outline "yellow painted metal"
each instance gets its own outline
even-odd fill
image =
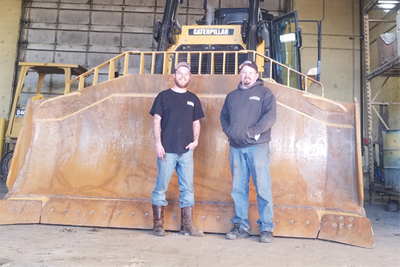
[[[39,73],[38,82],[37,80],[36,94],[40,94],[41,92],[41,88],[42,90],[43,83],[45,76],[48,73]]]
[[[236,45],[234,44],[242,45],[243,48],[245,48],[245,45],[242,40],[241,31],[241,25],[209,25],[205,26],[191,25],[183,25],[182,27],[181,34],[176,35],[176,41],[174,45],[169,48],[169,51],[175,51],[178,46],[183,45],[193,45],[204,44],[209,45],[213,44],[220,45]],[[189,31],[199,29],[201,28],[214,29],[233,30],[233,35],[228,36],[226,35],[221,36],[215,35],[209,36],[211,35],[189,35]]]
[[[111,80],[115,78],[115,61],[113,60],[111,61],[110,62],[109,67],[109,71],[108,80]]]
[[[124,76],[128,74],[129,58],[129,53],[125,53],[124,56],[124,70],[123,74]],[[154,73],[153,71],[152,73]]]
[[[41,67],[52,68],[52,69],[45,71],[48,73],[58,73],[62,74],[63,73],[61,69],[66,68],[72,68],[70,69],[80,68],[83,70],[85,69],[79,66],[80,65],[72,64],[68,64],[54,63],[50,63],[30,62],[19,62],[18,65],[21,66],[36,67],[36,69],[40,70],[39,72],[43,72],[41,69]]]
[[[24,63],[21,67],[20,73],[16,89],[12,107],[9,121],[8,126],[6,133],[6,142],[11,142],[11,134],[13,127],[14,123],[14,119],[17,105],[19,96],[21,93],[23,85],[23,83],[30,65],[26,65]]]
[[[180,46],[185,45],[189,46],[192,45],[198,45],[202,44],[207,45],[238,45],[239,50],[246,49],[246,43],[244,43],[241,34],[241,25],[184,25],[182,28],[181,33],[172,37],[175,38],[175,42],[172,46],[168,48],[168,51],[176,51]],[[259,67],[260,72],[264,72],[264,62],[262,58],[258,57],[254,59]],[[255,51],[261,54],[264,54],[265,48],[265,43],[264,41],[258,44]],[[209,32],[224,32],[232,31],[233,35],[221,34],[222,35],[214,34],[203,34],[208,31]],[[171,70],[170,62],[164,62],[164,69]],[[190,54],[196,53],[198,52],[188,52],[186,51],[181,54],[189,54],[187,61],[190,63]],[[211,55],[211,65],[214,66],[214,52]],[[204,52],[199,56],[201,57],[205,54],[211,54],[208,52]],[[214,75],[214,69],[212,66],[210,73]],[[199,75],[201,72],[201,64],[199,64]],[[225,65],[223,68],[223,74],[225,74]],[[227,60],[223,59],[223,64],[225,64]],[[223,52],[223,56],[225,57],[227,53]],[[193,34],[188,34],[190,30]],[[235,75],[237,71],[235,68]]]
[[[141,54],[140,61],[140,68],[139,72],[140,74],[144,74],[145,64],[145,55],[143,54]]]
[[[32,101],[40,99],[43,99],[45,97],[41,94],[38,94],[34,96],[31,98]]]
[[[7,144],[18,137],[22,121],[22,118],[15,117],[17,106],[22,90],[24,84],[25,78],[29,70],[37,72],[39,77],[38,78],[36,89],[36,93],[37,95],[41,93],[41,88],[42,88],[45,75],[50,74],[65,74],[65,88],[64,93],[70,93],[70,79],[71,75],[79,75],[87,71],[86,69],[78,65],[74,64],[43,63],[31,62],[19,62],[20,69],[20,73],[17,85],[15,92],[7,130],[5,135]],[[40,98],[33,98],[35,99],[41,99]]]
[[[4,140],[5,136],[6,119],[4,118],[0,118],[0,158],[2,157],[3,153]]]
[[[213,52],[211,55],[211,66],[212,66],[216,65],[213,63],[215,63],[214,59],[215,61],[215,55]],[[214,73],[214,69],[216,68],[212,67],[211,70],[210,74],[213,75]]]
[[[255,54],[255,61],[256,63],[259,67],[259,72],[263,73],[264,71],[264,58],[256,55],[258,54]],[[257,48],[257,52],[261,54],[264,54],[265,48],[265,42],[262,42]],[[272,77],[271,75],[270,77]]]
[[[355,110],[355,123],[356,129],[355,133],[356,137],[355,136],[356,150],[356,161],[357,179],[358,197],[359,205],[363,205],[364,201],[364,195],[363,178],[362,159],[362,155],[361,150],[362,152],[361,133],[361,125],[360,110],[360,106],[358,101],[357,98],[354,98]]]
[[[99,67],[96,67],[94,70],[94,72],[93,85],[97,85],[98,81]]]
[[[80,90],[84,88],[85,87],[84,82],[84,76],[79,76],[79,81],[78,90]]]
[[[238,66],[237,68],[238,64],[238,54],[239,53],[235,52],[235,74],[238,74]],[[270,77],[272,77],[271,75]]]
[[[151,70],[151,74],[154,74],[155,64],[155,59],[156,59],[154,55],[155,54],[152,54],[152,58],[151,65],[152,63]],[[129,65],[124,65],[127,66]]]
[[[65,75],[65,79],[64,77],[65,83],[65,87],[64,94],[69,94],[70,92],[70,84],[69,82],[71,78],[72,73],[71,72],[71,68],[63,68]]]
[[[138,65],[139,67],[136,72],[136,74],[145,74],[145,60],[146,56],[151,57],[150,73],[154,73],[155,59],[157,55],[162,55],[164,60],[163,63],[164,67],[163,70],[163,74],[171,74],[173,69],[172,62],[173,57],[177,59],[174,66],[178,63],[180,55],[187,55],[185,54],[194,55],[198,55],[200,58],[204,55],[210,55],[211,59],[211,74],[214,74],[215,65],[214,59],[216,55],[222,55],[220,56],[231,54],[235,56],[235,74],[237,74],[238,62],[238,56],[245,54],[252,54],[255,62],[260,65],[257,67],[262,71],[264,62],[269,62],[271,71],[274,65],[278,65],[288,72],[299,76],[303,81],[307,79],[309,83],[317,85],[321,88],[321,96],[324,97],[324,87],[321,83],[293,69],[291,69],[285,65],[278,62],[257,52],[253,51],[242,50],[240,51],[228,51],[212,52],[208,51],[204,52],[149,52],[129,51],[119,55],[100,65],[94,68],[71,80],[70,84],[74,83],[78,81],[80,90],[85,88],[85,84],[84,79],[91,74],[95,72],[93,85],[97,84],[98,70],[110,64],[116,60],[123,57],[128,57],[131,55],[139,57]],[[286,78],[285,85],[290,88],[290,80]],[[123,72],[127,73],[128,64],[125,64]],[[190,56],[186,59],[190,64]]]

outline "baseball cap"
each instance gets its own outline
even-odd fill
[[[177,68],[184,67],[185,67],[189,69],[189,71],[191,71],[191,67],[189,63],[185,62],[179,62],[175,67],[175,71],[173,72],[175,72],[179,69]]]
[[[244,66],[248,66],[256,70],[256,72],[258,72],[258,68],[255,62],[250,60],[247,60],[243,62],[239,67],[239,71],[241,71]]]

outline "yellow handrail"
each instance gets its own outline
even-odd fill
[[[168,74],[175,65],[180,61],[182,61],[181,56],[186,57],[186,61],[192,64],[192,55],[198,55],[199,61],[197,74],[202,74],[202,60],[204,59],[204,55],[209,55],[210,61],[210,74],[215,74],[215,64],[216,60],[214,56],[219,55],[223,58],[222,66],[221,75],[231,75],[238,74],[239,55],[251,55],[255,62],[260,61],[265,62],[264,66],[269,63],[269,77],[264,77],[271,79],[272,75],[273,66],[277,65],[286,70],[287,72],[286,86],[290,87],[290,79],[291,75],[298,75],[301,81],[304,85],[304,90],[308,93],[308,83],[309,81],[318,85],[321,87],[321,96],[324,97],[324,87],[321,83],[285,65],[255,51],[242,50],[240,51],[203,51],[159,52],[151,51],[147,52],[133,51],[127,51],[107,61],[75,78],[69,82],[69,85],[77,81],[79,82],[78,90],[85,88],[85,78],[94,73],[93,83],[89,86],[98,84],[99,70],[107,66],[108,66],[108,80],[114,79],[114,73],[116,66],[116,61],[124,57],[122,64],[123,66],[123,72],[122,76],[128,75],[129,64],[139,67],[136,70],[136,74],[146,74],[144,73],[154,74],[156,61],[155,59],[157,55],[162,55],[163,59],[163,74]],[[234,69],[233,73],[226,73],[228,55],[234,55]],[[130,61],[130,56],[133,56],[135,61]],[[150,63],[150,67],[146,67],[146,63]],[[149,61],[145,60],[150,57]]]

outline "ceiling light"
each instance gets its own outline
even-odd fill
[[[395,4],[378,4],[378,6],[379,8],[387,10],[387,9],[391,9],[395,7]]]
[[[396,4],[399,4],[400,2],[400,1],[390,0],[378,0],[378,2],[377,7],[384,10],[386,12],[388,12],[396,6]]]

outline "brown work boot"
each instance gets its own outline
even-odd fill
[[[163,225],[164,221],[164,206],[160,206],[152,205],[153,211],[153,222],[154,224],[153,229],[154,235],[159,236],[164,236],[165,234],[165,233]]]
[[[180,233],[183,234],[188,234],[191,236],[199,237],[204,236],[204,235],[203,231],[196,229],[193,224],[193,220],[192,207],[183,207],[185,208],[181,208],[181,226]]]

